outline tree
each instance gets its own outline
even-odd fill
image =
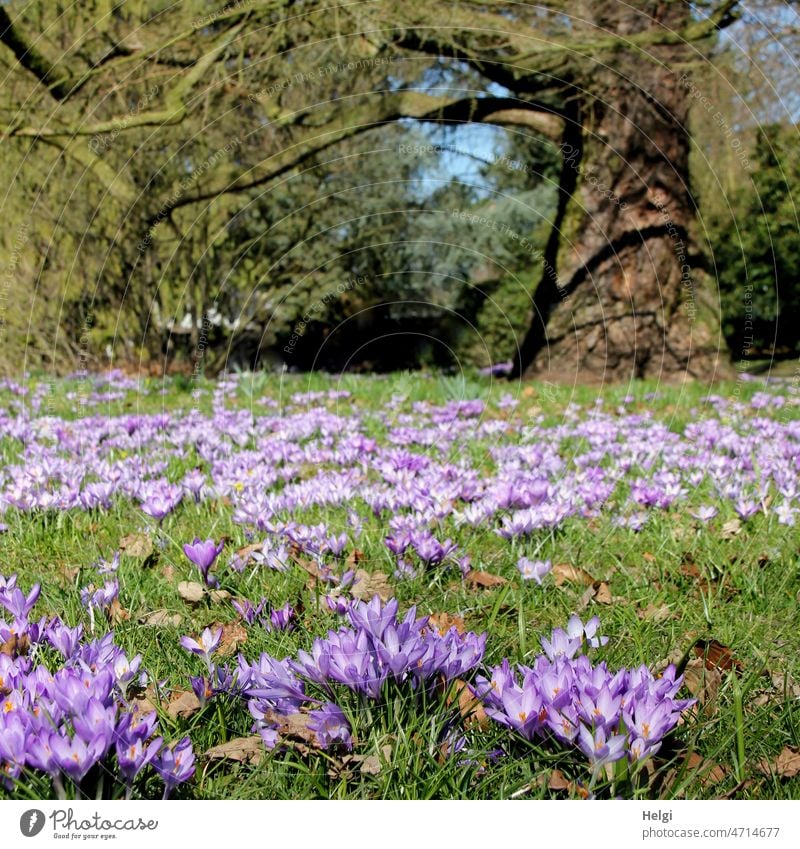
[[[44,3],[0,6],[0,36],[7,73],[3,133],[31,184],[42,167],[64,169],[70,177],[54,186],[73,205],[77,186],[91,234],[113,232],[98,268],[86,263],[96,277],[90,299],[106,301],[110,310],[130,303],[145,343],[153,304],[163,311],[161,279],[178,268],[169,254],[152,247],[176,239],[180,250],[199,234],[214,246],[238,204],[313,164],[323,151],[403,118],[444,125],[479,122],[524,130],[550,142],[562,155],[557,201],[544,252],[531,277],[529,328],[521,342],[516,369],[617,377],[688,373],[713,377],[719,366],[720,335],[692,254],[693,199],[688,184],[688,136],[686,125],[692,64],[712,47],[718,31],[736,19],[738,0],[689,5],[681,0],[550,2],[538,5],[462,0],[448,5],[447,27],[435,4],[382,2],[340,7],[333,3],[256,0],[211,12],[200,2],[115,4],[99,0],[64,10]],[[193,334],[208,297],[208,283],[194,287]],[[53,254],[66,226],[56,213],[48,254]],[[34,193],[36,215],[41,212],[42,195]],[[120,269],[109,286],[109,263]],[[64,266],[51,260],[42,275]]]

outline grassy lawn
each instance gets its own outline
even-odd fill
[[[81,650],[109,632],[128,660],[142,655],[136,675],[116,677],[107,711],[157,715],[156,735],[168,745],[190,737],[195,770],[171,790],[171,798],[549,798],[625,796],[639,798],[798,798],[800,734],[800,557],[795,512],[800,496],[800,394],[793,382],[749,380],[707,388],[642,384],[597,390],[412,373],[388,376],[238,375],[220,381],[101,379],[8,383],[1,389],[0,574],[27,593],[38,582],[42,594],[22,625],[5,604],[0,686],[5,702],[0,724],[17,715],[29,747],[49,685],[34,688],[31,676],[68,667],[90,677],[114,661],[108,649]],[[504,660],[535,668],[553,628],[565,628],[572,613],[586,622],[597,615],[608,644],[584,648],[592,664],[604,662],[612,673],[645,665],[657,676],[672,662],[685,677],[675,700],[693,700],[648,758],[623,757],[593,766],[583,750],[543,729],[529,737],[487,714],[468,688]],[[242,693],[217,667],[239,676],[264,653],[278,661],[310,650],[314,640],[351,624],[336,608],[377,596],[433,619],[425,633],[487,635],[483,657],[457,675],[436,674],[425,685],[387,680],[374,698],[341,683],[305,681],[307,704],[298,712],[253,713],[279,697]],[[4,798],[161,797],[165,784],[151,763],[125,782],[112,741],[81,777],[17,762],[0,747]],[[337,704],[349,733],[327,745],[308,714],[324,701]],[[183,549],[196,538],[223,544],[206,581]],[[59,653],[40,617],[84,627],[77,646]],[[442,556],[421,554],[412,543],[397,557],[385,542],[405,534],[456,547]],[[222,627],[221,642],[208,661],[179,642]],[[181,496],[161,520],[141,509],[170,484]],[[540,584],[520,574],[519,558],[550,563]],[[60,735],[70,740],[79,733],[63,705]],[[194,497],[185,478],[191,471],[202,488]],[[341,553],[325,540],[344,534]],[[204,675],[198,698],[189,681]],[[621,718],[614,732],[634,735]],[[108,584],[111,599],[91,597]]]

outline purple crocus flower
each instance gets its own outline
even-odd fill
[[[563,629],[557,628],[552,631],[550,641],[543,637],[539,640],[546,655],[551,661],[555,661],[560,656],[571,660],[580,649],[582,644],[582,637],[571,637]]]
[[[309,729],[314,732],[319,746],[326,749],[335,748],[344,748],[350,752],[352,748],[351,728],[342,711],[336,704],[328,702],[320,708],[310,711]]]
[[[168,514],[172,512],[180,501],[180,497],[177,498],[159,493],[153,493],[146,498],[140,505],[140,509],[146,514],[160,523]]]
[[[54,762],[64,773],[77,782],[81,781],[89,770],[104,757],[111,743],[111,732],[101,733],[87,741],[77,735],[72,739],[59,733],[50,733],[49,738],[49,746],[52,752]]]
[[[578,730],[578,745],[596,770],[608,763],[618,760],[625,756],[626,735],[618,734],[607,735],[603,726],[595,727],[594,732],[581,723]]]
[[[709,521],[717,516],[719,511],[716,507],[709,505],[700,506],[696,511],[690,511],[690,515],[699,520],[705,522]]]
[[[522,557],[518,560],[517,567],[524,580],[535,580],[537,584],[541,585],[543,579],[553,568],[550,560],[542,561],[532,561],[525,557]]]
[[[41,587],[39,583],[34,584],[27,596],[16,586],[14,579],[14,584],[9,588],[8,586],[0,591],[0,604],[14,617],[20,619],[26,618],[39,598],[41,591]]]
[[[182,636],[179,641],[181,646],[186,650],[190,652],[198,655],[208,660],[209,656],[218,648],[222,635],[222,628],[218,628],[213,632],[207,627],[203,631],[199,641],[189,636]]]
[[[0,778],[0,783],[4,783],[8,790],[13,789],[13,782],[8,780],[18,778],[26,763],[27,757],[26,753],[28,733],[26,726],[18,711],[14,710],[0,718],[0,760],[4,765],[2,770],[5,774],[5,779]]]
[[[349,600],[341,596],[336,596],[328,594],[323,597],[330,611],[341,616],[345,615],[348,612],[350,604]]]
[[[83,626],[79,625],[74,628],[70,628],[64,625],[59,618],[55,618],[49,624],[45,631],[45,637],[51,645],[63,655],[65,659],[70,659],[74,654],[83,635]]]
[[[244,621],[249,625],[253,625],[267,603],[266,599],[263,597],[258,605],[254,606],[250,600],[246,599],[237,600],[233,599],[231,603],[234,608]]]
[[[578,616],[573,614],[568,621],[567,630],[568,636],[572,639],[578,638],[582,641],[585,639],[588,645],[595,648],[606,645],[609,638],[606,636],[596,636],[600,623],[599,617],[594,616],[584,625]]]
[[[199,538],[195,538],[193,544],[185,544],[183,547],[184,552],[188,559],[197,566],[206,585],[210,587],[218,587],[218,580],[208,572],[221,552],[224,546],[223,541],[217,545],[213,540],[209,539],[203,542]]]
[[[157,737],[147,744],[140,739],[132,739],[128,740],[118,739],[116,746],[117,761],[120,772],[127,784],[131,784],[142,769],[154,760],[163,744],[163,738]]]
[[[152,763],[165,785],[164,798],[166,799],[173,789],[179,784],[188,781],[195,773],[195,758],[190,737],[185,737],[171,748],[165,746],[157,756],[153,759]]]
[[[288,602],[284,607],[277,609],[273,609],[270,613],[270,621],[272,629],[278,631],[290,631],[294,626],[295,610]]]

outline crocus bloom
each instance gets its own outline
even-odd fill
[[[180,783],[187,781],[195,774],[195,758],[190,738],[185,737],[171,748],[165,746],[157,756],[152,760],[153,765],[165,784],[164,799]]]
[[[338,746],[348,750],[352,749],[351,729],[342,711],[336,704],[326,703],[320,708],[313,710],[309,713],[310,720],[309,727],[315,734],[319,745],[323,748],[330,748]]]
[[[284,607],[277,609],[273,609],[270,613],[270,620],[272,629],[278,631],[284,631],[291,630],[293,626],[293,621],[295,617],[295,612],[293,607],[287,603]]]
[[[521,557],[518,562],[517,566],[524,580],[534,579],[541,586],[543,578],[552,570],[552,565],[549,560],[543,561],[532,561],[525,557]]]
[[[189,560],[197,566],[207,586],[214,587],[218,586],[218,582],[215,577],[209,574],[209,570],[221,552],[224,546],[222,542],[217,545],[213,540],[209,539],[203,542],[197,537],[192,544],[185,544],[183,547],[184,552]]]
[[[218,648],[222,635],[222,628],[218,628],[213,632],[207,627],[203,631],[199,641],[189,636],[184,636],[180,638],[180,645],[189,652],[199,655],[207,659]]]
[[[595,769],[624,757],[626,736],[618,734],[608,736],[602,726],[596,728],[593,732],[583,724],[579,725],[578,744]]]

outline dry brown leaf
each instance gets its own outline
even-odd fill
[[[466,681],[457,678],[454,682],[459,711],[462,718],[467,726],[485,729],[490,725],[489,719],[483,707],[481,700],[475,696]],[[448,707],[452,702],[454,697],[449,697],[447,701]]]
[[[172,613],[168,610],[162,608],[140,617],[138,621],[142,624],[154,626],[171,626],[176,627],[181,624],[182,618],[180,614],[176,613]]]
[[[477,588],[490,588],[503,585],[509,582],[501,576],[500,576],[481,571],[472,570],[466,576],[464,580],[466,585]]]
[[[183,581],[178,584],[177,589],[180,597],[190,604],[197,604],[202,600],[205,594],[205,587],[200,583],[189,581]]]
[[[360,761],[360,772],[364,775],[377,775],[380,773],[384,763],[388,764],[391,760],[392,748],[390,745],[386,745],[381,748],[381,756],[375,755],[364,756]]]
[[[360,563],[366,560],[366,556],[363,551],[358,549],[354,549],[348,556],[346,562],[348,567],[352,569],[356,567]]]
[[[217,650],[217,654],[222,657],[233,654],[247,639],[247,632],[239,621],[225,624],[221,623],[216,623],[212,626],[212,631],[220,627],[222,628],[222,634],[219,646]]]
[[[385,574],[381,572],[377,572],[371,574],[359,568],[356,572],[356,577],[350,591],[355,598],[368,601],[377,595],[385,602],[392,596],[392,589]]]
[[[707,667],[702,658],[697,658],[688,662],[684,671],[684,683],[689,691],[703,706],[706,713],[711,715],[716,709],[716,700],[721,684],[721,675],[718,669]]]
[[[593,601],[600,604],[611,604],[613,600],[608,583],[597,581],[586,589],[581,598],[578,607],[579,612],[584,609]]]
[[[243,763],[258,763],[264,755],[264,746],[259,736],[255,735],[231,740],[213,747],[205,751],[205,756],[211,760],[225,760]]]
[[[296,564],[302,568],[309,576],[306,586],[309,590],[313,591],[322,577],[322,573],[318,566],[315,562],[302,558],[293,549],[292,556]]]
[[[297,741],[312,747],[318,747],[318,741],[315,733],[309,726],[311,719],[309,715],[301,712],[283,715],[267,710],[264,715],[265,721],[275,725],[281,737]]]
[[[595,593],[594,600],[598,603],[607,605],[612,603],[612,597],[608,583],[603,581],[595,585]]]
[[[455,627],[457,633],[462,634],[465,632],[465,625],[464,620],[461,616],[451,615],[445,612],[435,614],[431,614],[428,618],[429,623],[433,626],[438,633],[443,636],[449,631],[451,627]]]
[[[244,562],[246,562],[252,554],[262,551],[264,543],[260,542],[245,546],[237,550],[235,553],[238,558]]]
[[[726,772],[724,768],[720,765],[711,760],[705,759],[696,752],[692,752],[688,757],[686,761],[686,766],[689,771],[696,772],[701,784],[705,786],[718,784],[725,780]]]
[[[130,612],[122,607],[117,599],[114,599],[109,607],[109,611],[108,611],[110,619],[113,624],[118,624],[121,622],[130,620],[131,616]]]
[[[152,540],[147,534],[136,533],[125,536],[119,540],[119,549],[128,556],[140,559],[147,559],[152,554],[154,549]]]
[[[724,540],[732,539],[741,532],[741,522],[738,518],[734,518],[723,524],[720,534],[720,538]]]
[[[768,776],[774,775],[782,779],[793,778],[800,774],[800,749],[788,746],[785,746],[773,763],[767,759],[763,759],[759,762],[758,767],[759,771]]]
[[[57,566],[57,574],[62,584],[67,586],[74,585],[77,578],[80,572],[80,566],[70,566],[62,563]]]
[[[698,639],[693,648],[693,650],[696,656],[703,659],[708,669],[716,669],[727,672],[734,670],[740,673],[743,669],[743,665],[733,654],[731,649],[715,640],[706,641]]]
[[[795,683],[793,679],[781,673],[772,673],[770,677],[772,687],[784,697],[800,699],[800,685]]]
[[[176,690],[172,695],[166,709],[167,714],[173,718],[187,718],[191,716],[199,710],[201,706],[200,702],[196,695],[191,691],[180,691]]]
[[[566,778],[560,770],[554,768],[548,779],[547,787],[552,791],[560,791],[571,790],[573,783]]]
[[[553,566],[552,571],[555,581],[556,586],[561,586],[566,582],[574,583],[585,586],[593,586],[596,582],[595,578],[581,568],[567,563],[558,563]]]
[[[665,621],[671,617],[671,610],[669,606],[665,604],[658,606],[650,602],[644,609],[638,609],[637,614],[640,619],[652,621],[658,623]]]
[[[158,699],[153,687],[150,686],[145,690],[143,695],[136,698],[132,701],[134,711],[143,714],[151,713],[156,711],[156,703]]]
[[[227,590],[216,589],[209,591],[209,596],[212,602],[217,603],[222,603],[228,600],[232,597],[230,592],[227,591]]]
[[[691,752],[680,767],[673,767],[664,776],[662,793],[676,794],[676,785],[679,780],[683,784],[688,779],[696,778],[703,787],[707,787],[719,784],[726,779],[726,771],[722,766],[710,760],[705,759],[696,752]],[[675,798],[683,797],[684,793],[682,788]],[[655,777],[658,773],[652,773],[651,778]]]
[[[26,655],[30,647],[29,639],[27,635],[20,636],[13,633],[7,640],[0,645],[0,653],[12,657]]]

